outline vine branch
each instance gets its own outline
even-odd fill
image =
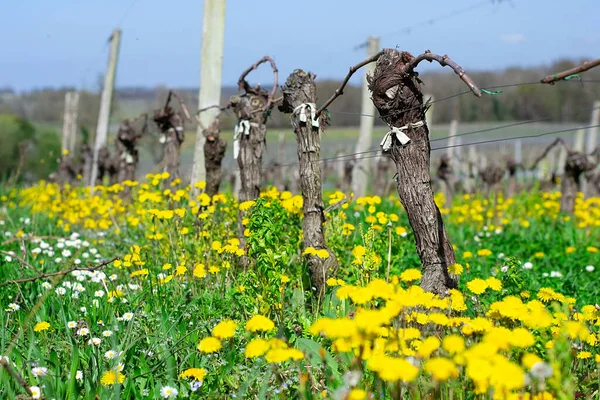
[[[34,394],[33,393],[21,375],[11,367],[10,363],[5,359],[1,357],[0,358],[0,365],[17,381],[21,387],[23,387],[30,396]]]
[[[12,284],[18,284],[47,278],[55,276],[62,276],[74,271],[94,271],[99,269],[115,261],[120,259],[120,257],[116,257],[114,258],[103,262],[97,265],[90,267],[76,267],[66,270],[56,272],[52,273],[43,273],[39,275],[32,277],[13,280],[7,281],[1,284],[0,283],[0,288]]]
[[[413,72],[420,62],[425,61],[431,62],[435,61],[443,67],[447,66],[451,68],[470,89],[476,97],[481,97],[482,93],[478,86],[474,82],[466,73],[463,68],[452,60],[446,55],[441,56],[426,50],[424,53],[414,58],[405,65],[402,70],[402,73],[408,74]]]
[[[276,65],[274,61],[268,56],[264,56],[264,57],[248,68],[243,72],[238,80],[238,90],[252,93],[253,89],[250,85],[245,79],[250,72],[257,69],[262,63],[269,62],[273,71],[274,78],[274,82],[273,87],[267,99],[267,103],[265,106],[264,110],[268,110],[272,105],[274,96],[278,88],[278,70]]]
[[[352,75],[361,68],[369,63],[376,62],[383,53],[382,50],[373,56],[359,63],[354,66],[350,67],[349,71],[339,88],[335,90],[334,94],[318,109],[315,115],[318,118],[323,111],[338,97],[342,95],[344,89]]]
[[[572,151],[566,142],[561,138],[557,138],[554,142],[549,145],[540,156],[536,158],[534,162],[529,168],[531,170],[536,168],[539,162],[545,158],[547,156],[551,149],[555,147],[560,144],[561,145],[566,149],[567,153],[572,153]]]
[[[540,80],[541,83],[546,84],[553,84],[557,81],[563,80],[565,78],[571,75],[577,74],[583,72],[600,65],[600,58],[592,61],[586,61],[581,65],[564,71],[549,75]]]

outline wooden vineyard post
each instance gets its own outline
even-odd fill
[[[170,91],[164,107],[155,111],[153,118],[161,133],[159,142],[164,145],[164,151],[161,163],[164,172],[168,172],[169,176],[165,183],[170,188],[173,181],[179,178],[180,154],[180,148],[184,140],[184,119],[180,113],[175,111],[170,105],[171,99],[174,95],[179,101],[183,112],[187,120],[191,120],[189,113],[185,104],[176,93]]]
[[[139,162],[139,156],[137,148],[139,140],[147,132],[148,124],[148,118],[147,114],[141,114],[131,120],[127,119],[123,120],[118,130],[116,140],[116,146],[118,159],[118,182],[122,183],[126,181],[135,181],[137,166]],[[140,117],[144,117],[143,127],[139,130],[135,128],[135,123]],[[130,186],[125,186],[123,191],[124,195],[129,194]]]
[[[459,66],[454,63],[446,56],[441,57],[428,52],[416,57],[406,52],[401,52],[394,49],[385,49],[377,61],[373,75],[369,77],[369,87],[372,93],[372,99],[382,118],[390,126],[390,131],[383,140],[382,145],[384,152],[389,154],[396,165],[398,183],[397,188],[401,202],[407,213],[410,224],[414,232],[417,251],[421,260],[423,277],[420,283],[424,290],[441,295],[447,295],[448,290],[457,287],[457,279],[448,273],[448,266],[456,262],[454,251],[450,242],[439,210],[434,201],[433,191],[431,187],[429,130],[424,122],[426,110],[420,83],[414,70],[420,61],[427,60],[450,66],[477,96],[481,96],[481,92]]]
[[[100,169],[100,150],[107,145],[111,105],[115,83],[115,79],[118,56],[120,45],[121,33],[121,29],[115,29],[110,39],[111,45],[109,59],[102,92],[100,108],[95,138],[95,143],[93,149],[93,157],[89,183],[93,194],[96,182],[101,182],[102,179],[97,180],[97,176]]]
[[[207,106],[219,104],[221,100],[223,53],[224,48],[226,0],[204,0],[202,28],[202,42],[200,68],[199,108],[207,107]],[[204,158],[206,148],[205,143],[204,127],[210,127],[219,115],[215,109],[207,112],[199,116],[196,137],[190,187],[191,197],[197,197],[199,189],[195,184],[202,181],[208,181],[205,168],[208,164]]]
[[[223,160],[226,148],[226,142],[221,139],[220,135],[219,118],[217,117],[215,121],[207,128],[202,130],[205,140],[203,147],[206,175],[206,186],[205,193],[211,197],[218,193],[222,179],[222,160]]]
[[[360,133],[355,148],[355,154],[363,153],[371,149],[372,133],[375,119],[370,116],[374,113],[373,105],[370,99],[370,95],[366,78],[370,72],[372,66],[366,66],[365,77],[362,86],[360,126]],[[367,193],[367,186],[370,176],[370,160],[366,159],[357,159],[355,165],[352,171],[351,183],[352,191],[356,197],[364,197]],[[369,37],[367,43],[367,57],[373,57],[380,49],[380,38],[376,37]]]
[[[279,109],[285,113],[292,114],[292,126],[296,135],[300,174],[300,184],[303,200],[303,239],[305,248],[311,247],[317,250],[326,250],[327,256],[312,254],[307,255],[312,283],[320,300],[324,297],[327,278],[338,270],[338,262],[336,256],[326,245],[323,225],[325,220],[322,193],[322,186],[320,162],[320,122],[316,116],[316,86],[314,82],[315,75],[297,69],[288,78],[282,89],[283,95],[283,102]]]
[[[573,214],[575,209],[575,202],[577,195],[581,188],[581,181],[582,175],[587,173],[595,168],[595,164],[588,155],[582,152],[571,149],[563,139],[558,138],[546,148],[544,152],[535,160],[530,169],[535,169],[540,161],[544,159],[555,146],[562,145],[565,149],[567,153],[566,163],[564,167],[564,173],[561,182],[561,198],[560,211],[569,214]]]

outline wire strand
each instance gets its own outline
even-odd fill
[[[444,149],[460,147],[465,147],[498,142],[507,141],[512,141],[530,138],[536,138],[554,134],[563,133],[592,128],[600,127],[600,123],[594,125],[590,125],[545,132],[538,134],[527,135],[515,137],[494,139],[477,142],[451,145],[431,148],[431,151],[443,150]],[[346,161],[350,161],[347,159],[340,159],[343,157],[351,157],[358,155],[372,153],[380,153],[382,150],[374,150],[370,151],[348,154],[336,157],[328,158],[323,158],[312,162],[319,163],[326,161],[332,161],[332,163]],[[354,161],[374,158],[383,156],[383,153],[361,157],[357,157],[350,159]],[[268,168],[280,168],[298,166],[300,162],[291,163],[271,166]],[[241,170],[238,168],[231,168],[230,172],[237,172]],[[262,170],[266,169],[268,167],[263,167]]]

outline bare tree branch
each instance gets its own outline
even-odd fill
[[[33,277],[7,281],[1,284],[0,283],[0,287],[6,286],[12,284],[18,284],[26,282],[34,281],[40,279],[44,279],[49,277],[66,275],[67,274],[74,271],[94,271],[99,269],[115,261],[120,259],[120,257],[116,257],[114,258],[103,262],[97,265],[90,267],[77,267],[66,270],[56,272],[52,273],[43,273],[39,275]]]
[[[315,115],[318,118],[320,115],[335,99],[343,94],[343,91],[349,80],[352,75],[361,68],[369,63],[376,62],[383,53],[382,50],[373,56],[359,63],[354,66],[350,67],[349,71],[344,80],[339,88],[335,90],[334,94],[318,109]]]
[[[33,393],[25,381],[19,373],[12,368],[9,362],[4,358],[0,357],[0,365],[17,381],[21,387],[23,387],[30,396],[34,394]]]
[[[243,72],[238,80],[238,90],[252,93],[253,89],[245,79],[248,74],[252,71],[258,68],[262,63],[269,62],[272,68],[274,76],[274,82],[273,87],[268,97],[264,110],[269,110],[273,102],[273,98],[278,88],[278,70],[274,61],[268,56],[264,56],[264,57],[248,68]]]
[[[476,97],[481,97],[482,93],[479,88],[460,66],[453,61],[446,55],[441,56],[426,50],[424,53],[414,58],[403,67],[402,73],[411,73],[418,65],[421,61],[438,62],[442,67],[447,66],[451,68],[470,89]]]
[[[559,81],[571,75],[586,71],[590,69],[600,65],[600,59],[590,61],[586,61],[581,65],[555,74],[549,75],[540,80],[541,83],[548,84],[553,84],[557,81]]]
[[[568,145],[563,139],[559,138],[557,138],[554,142],[549,145],[539,157],[537,157],[533,164],[529,167],[530,170],[535,169],[540,161],[544,159],[547,156],[551,149],[560,144],[564,146],[567,151],[567,153],[572,153],[572,151]]]

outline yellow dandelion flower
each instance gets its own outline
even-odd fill
[[[253,340],[247,344],[244,353],[246,358],[256,358],[261,356],[265,354],[269,349],[269,345],[267,341],[263,339],[258,338]]]
[[[473,293],[477,295],[483,294],[488,287],[488,283],[484,280],[479,278],[476,278],[466,284],[469,290]]]
[[[206,376],[207,371],[203,368],[189,368],[182,372],[180,375],[181,378],[193,378],[197,381],[203,381],[205,376]]]
[[[324,249],[319,249],[321,250],[317,250],[315,255],[319,258],[323,259],[327,259],[329,257],[329,253],[328,251]]]
[[[360,389],[352,389],[348,395],[347,394],[346,400],[363,400],[367,398],[367,394],[364,390]]]
[[[422,278],[422,275],[420,270],[413,268],[411,268],[404,271],[400,274],[400,279],[405,282],[410,282],[418,280]]]
[[[266,317],[261,315],[254,315],[246,324],[246,330],[253,332],[257,332],[262,331],[264,332],[273,330],[275,327],[273,321]]]
[[[115,385],[115,384],[119,383],[119,384],[123,383],[125,379],[125,375],[120,372],[110,371],[106,371],[102,376],[100,381],[102,385],[107,386]]]
[[[140,270],[132,272],[130,275],[130,277],[132,277],[145,276],[149,274],[149,272],[147,268],[145,268]]]
[[[50,328],[50,324],[48,322],[42,321],[44,322],[39,322],[34,326],[34,330],[35,332],[39,332],[47,330]]]
[[[220,339],[225,339],[233,337],[237,328],[237,323],[231,320],[224,320],[219,323],[213,328],[212,333],[213,336]]]
[[[464,271],[464,269],[462,265],[457,263],[455,263],[448,266],[448,272],[452,274],[459,275]]]
[[[222,348],[222,344],[220,340],[218,338],[212,337],[208,337],[201,340],[197,347],[199,351],[203,352],[204,353],[213,353],[218,351]]]
[[[588,359],[592,357],[592,353],[587,351],[580,351],[577,355],[577,359]]]
[[[424,365],[424,370],[430,374],[431,374],[435,381],[445,381],[452,377],[458,377],[458,370],[455,364],[450,360],[445,358],[439,357],[435,357],[437,358],[432,358],[426,361]]]
[[[491,290],[496,291],[500,291],[502,288],[502,282],[498,279],[494,277],[490,277],[485,280],[485,281],[487,285]]]
[[[492,254],[491,250],[487,249],[481,249],[477,251],[478,256],[480,256],[484,257],[492,255]]]

